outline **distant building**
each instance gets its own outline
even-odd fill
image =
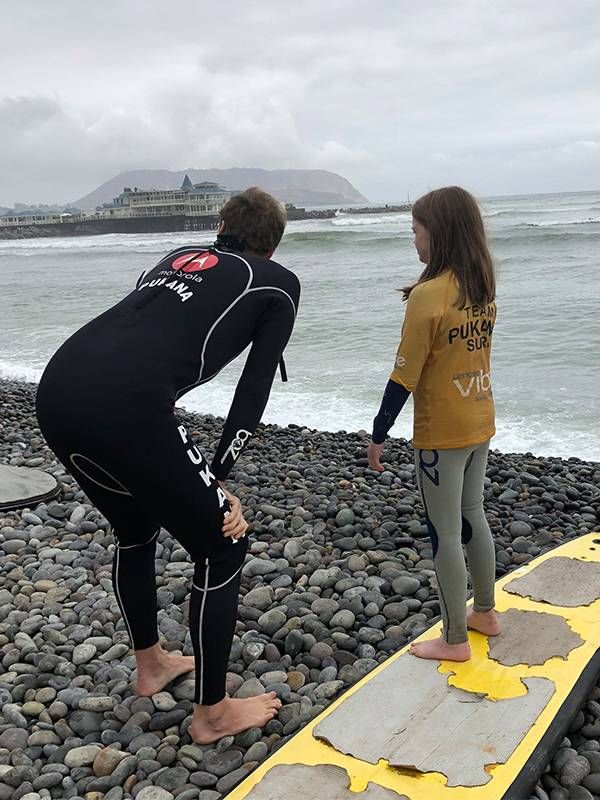
[[[17,215],[10,213],[0,216],[0,226],[19,226],[42,225],[80,221],[85,217],[80,213],[58,212],[44,213],[28,212],[24,212]]]
[[[97,209],[97,215],[103,217],[119,217],[192,216],[216,215],[233,194],[231,192],[215,183],[207,182],[192,184],[187,174],[181,187],[177,189],[166,189],[150,190],[126,187],[120,195],[114,199],[112,204],[107,204]]]
[[[97,208],[95,212],[83,213],[73,208],[73,213],[65,211],[61,212],[32,209],[10,209],[0,216],[0,227],[43,225],[71,222],[83,222],[96,219],[182,216],[188,218],[217,216],[221,208],[231,197],[234,193],[215,183],[203,182],[193,185],[187,174],[181,187],[177,189],[168,189],[150,190],[126,187],[121,194],[110,203]],[[195,229],[194,222],[190,220],[191,229]],[[187,221],[184,228],[188,229]]]

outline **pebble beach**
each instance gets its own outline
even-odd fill
[[[43,441],[34,413],[35,384],[1,380],[0,385],[0,463],[44,469],[57,477],[62,491],[56,500],[17,512],[0,512],[0,800],[71,798],[87,800],[219,800],[260,763],[344,691],[440,618],[431,547],[416,487],[411,445],[403,439],[389,439],[384,456],[388,469],[379,476],[367,468],[365,431],[328,433],[297,426],[262,425],[230,477],[229,488],[241,498],[251,530],[251,543],[243,570],[237,628],[230,656],[227,687],[231,696],[244,697],[275,690],[284,704],[277,717],[264,727],[202,746],[193,744],[187,732],[192,713],[193,675],[185,676],[149,699],[134,695],[135,661],[112,588],[111,567],[114,546],[108,523],[92,505]],[[567,541],[600,528],[600,463],[491,451],[485,489],[486,511],[495,542],[498,577]],[[583,704],[530,796],[539,800],[597,800],[600,796],[600,681]],[[156,569],[160,632],[165,648],[193,654],[187,624],[189,589],[193,568],[185,551],[163,529],[158,540]],[[178,410],[191,435],[205,455],[212,453],[222,430],[222,419]]]

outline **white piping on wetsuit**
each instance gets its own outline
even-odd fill
[[[124,546],[120,545],[119,540],[113,527],[112,532],[116,542],[115,567],[115,582],[113,587],[130,639],[132,648],[135,649],[135,644],[130,625],[126,614],[125,609],[119,589],[119,583],[120,551],[144,546],[150,543],[159,535],[161,528],[159,527],[152,537],[148,540],[140,544]]]
[[[116,547],[122,550],[135,548],[144,546],[150,543],[159,535],[161,529],[160,526],[150,539],[145,542],[139,544],[129,545],[121,545],[116,534],[113,529],[113,534],[116,540]]]
[[[211,336],[218,325],[248,292],[254,277],[253,271],[249,263],[243,258],[237,254],[233,253],[225,253],[215,248],[215,252],[224,255],[230,255],[235,257],[242,261],[246,266],[249,272],[249,279],[247,284],[243,291],[238,295],[228,307],[213,324],[209,330],[204,341],[201,356],[200,372],[196,380],[191,384],[180,389],[176,395],[176,400],[186,391],[196,386],[202,379],[202,375],[204,368],[204,362],[207,345]]]
[[[135,644],[130,625],[125,612],[125,607],[122,601],[119,589],[119,570],[120,564],[119,557],[120,549],[117,543],[116,551],[115,578],[114,590],[128,632],[132,648],[135,649]]]
[[[205,584],[199,619],[199,631],[200,667],[200,676],[199,681],[200,685],[199,698],[199,703],[201,706],[203,701],[204,679],[204,662],[203,639],[203,622],[205,606],[208,593],[209,571],[210,567],[208,557],[205,561],[205,567],[206,571],[205,578]]]
[[[284,290],[278,287],[272,286],[262,286],[260,287],[256,287],[249,290],[248,289],[248,293],[266,290],[270,290],[277,291],[285,295],[290,301],[294,310],[294,318],[297,314],[297,308],[291,296]]]
[[[199,386],[209,381],[217,375],[234,360],[238,357],[243,350],[236,354],[227,362],[214,373],[208,377],[204,378],[193,385],[195,387]],[[187,389],[193,387],[184,387]]]
[[[235,355],[225,364],[210,376],[206,378],[202,378],[202,373],[204,369],[204,358],[208,340],[216,327],[235,305],[245,296],[251,293],[266,290],[270,290],[279,292],[285,295],[289,300],[292,306],[295,320],[298,309],[291,296],[284,290],[278,287],[272,286],[265,286],[248,288],[253,279],[253,274],[250,266],[247,261],[234,253],[225,253],[217,250],[220,254],[236,256],[245,262],[252,274],[252,278],[246,288],[236,299],[213,325],[209,331],[205,340],[202,352],[202,358],[200,372],[197,380],[193,383],[178,390],[176,400],[186,391],[210,380],[220,373],[225,367],[239,355],[239,352]]]
[[[218,589],[222,588],[233,580],[239,573],[243,567],[243,563],[236,572],[232,574],[232,576],[222,583],[214,587],[206,588],[208,587],[203,588],[199,587],[192,581],[192,586],[199,591],[204,592],[214,591]],[[233,542],[237,543],[237,540],[233,540]]]
[[[256,287],[248,290],[247,294],[267,289],[277,291],[285,295],[290,301],[294,310],[294,319],[297,315],[297,308],[291,296],[284,290],[278,287],[268,286],[263,287]],[[209,381],[217,375],[234,360],[241,354],[237,353],[227,362],[214,373],[192,385],[194,388]],[[193,387],[185,387],[186,389]]]
[[[105,469],[88,457],[79,453],[72,453],[69,457],[72,464],[89,480],[102,488],[115,493],[128,496],[132,496],[125,486]],[[75,457],[83,459],[91,464],[106,475],[118,485],[121,489],[117,489],[103,484],[93,478],[80,467],[75,460]]]

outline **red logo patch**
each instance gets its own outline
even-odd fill
[[[190,273],[207,270],[217,265],[219,260],[218,257],[206,251],[198,253],[188,253],[179,257],[172,262],[171,266],[173,270],[180,270],[186,273]]]

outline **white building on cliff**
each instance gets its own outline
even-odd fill
[[[108,217],[198,216],[217,215],[222,207],[232,196],[231,192],[215,183],[207,182],[193,184],[186,174],[181,187],[177,189],[142,189],[126,187],[120,195],[114,199],[112,204],[107,204],[97,209],[97,216]]]

